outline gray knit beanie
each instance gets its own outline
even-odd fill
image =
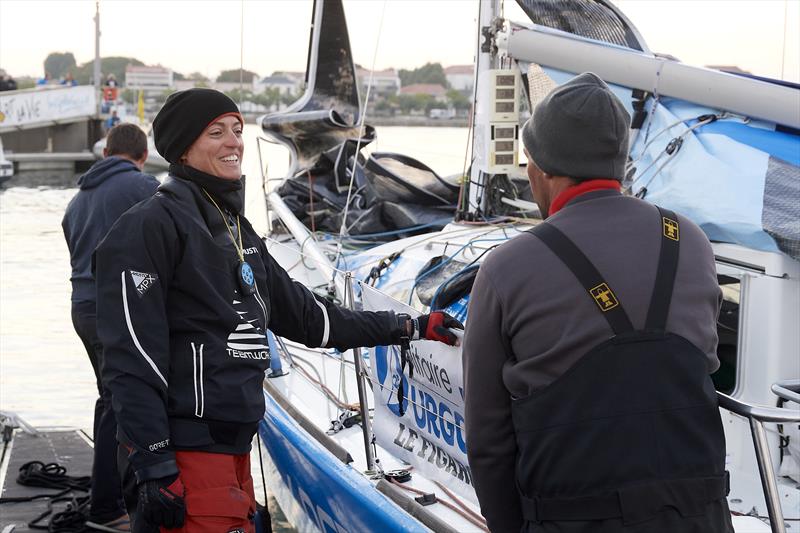
[[[581,180],[600,178],[623,180],[628,151],[630,116],[619,99],[614,95],[604,81],[592,73],[583,73],[551,91],[536,107],[532,116],[523,126],[522,139],[525,147],[538,167],[550,175],[566,176]]]

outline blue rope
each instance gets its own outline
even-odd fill
[[[350,240],[362,240],[366,238],[385,236],[391,236],[427,228],[431,227],[440,226],[451,221],[453,219],[449,218],[444,218],[434,222],[390,231],[366,234],[362,234],[351,236],[344,236],[343,239]]]

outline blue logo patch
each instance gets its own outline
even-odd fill
[[[241,269],[241,273],[243,281],[249,286],[252,286],[254,283],[254,274],[251,266],[247,262],[243,262]]]

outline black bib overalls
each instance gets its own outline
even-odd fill
[[[733,531],[726,499],[725,443],[716,394],[708,373],[705,354],[684,338],[665,330],[678,260],[680,238],[677,216],[659,208],[662,231],[659,265],[644,330],[635,330],[619,299],[594,266],[568,238],[552,225],[544,222],[531,231],[565,263],[598,306],[614,332],[614,337],[596,346],[554,383],[512,404],[512,416],[518,443],[517,481],[526,522],[522,531],[535,532],[715,533]]]

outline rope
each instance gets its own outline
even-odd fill
[[[490,229],[477,235],[471,242],[462,246],[461,249],[468,248],[473,242],[483,242],[480,238],[493,232],[500,230],[504,231],[508,228],[516,229],[515,224],[525,224],[530,225],[529,221],[509,217],[503,220],[513,220],[513,222],[491,223],[467,224],[473,226],[490,226]],[[426,245],[431,240],[448,238],[474,231],[472,227],[456,229],[427,236],[410,244],[400,251],[403,252],[417,247]],[[307,237],[304,241],[300,243],[301,249],[299,250],[294,246],[268,236],[263,236],[262,239],[268,242],[290,250],[300,255],[306,268],[314,269],[304,262],[307,258],[311,263],[322,264],[321,262],[302,251],[308,240],[312,238],[311,236]],[[347,271],[331,266],[332,270],[337,274],[346,275]],[[321,242],[314,240],[319,244]]]
[[[88,518],[90,497],[71,494],[72,491],[89,492],[92,479],[88,476],[70,476],[66,474],[67,469],[55,462],[46,464],[40,461],[32,461],[21,465],[16,482],[24,486],[58,489],[58,492],[37,494],[23,497],[6,497],[0,498],[0,504],[30,502],[41,499],[49,499],[47,510],[27,524],[29,528],[57,533],[75,533],[84,531],[85,523]],[[66,508],[59,512],[54,512],[54,504],[67,502]],[[47,525],[38,525],[42,520],[51,515],[51,519]]]
[[[360,412],[360,408],[358,404],[349,404],[341,401],[335,393],[323,383],[321,376],[317,373],[319,379],[315,379],[303,366],[295,362],[290,365],[296,369],[309,381],[318,387],[321,392],[325,395],[328,400],[339,408],[352,411]],[[313,364],[307,360],[298,356],[295,354],[291,354],[291,358],[307,365],[316,370]]]
[[[267,491],[267,487],[265,479],[263,460],[262,455],[260,433],[256,430],[258,452],[264,499],[264,504],[263,508],[260,507],[256,510],[261,514],[263,530],[267,533],[272,533],[272,518],[268,508],[269,504]]]
[[[477,520],[485,524],[485,521],[482,516],[479,515],[467,507],[465,503],[444,485],[438,481],[433,480],[433,484],[434,483],[458,505],[467,513]]]
[[[86,522],[88,518],[90,501],[90,496],[77,497],[70,495],[52,499],[48,503],[48,509],[33,520],[27,524],[30,529],[43,530],[55,533],[80,533],[86,531]],[[62,511],[54,512],[55,503],[67,502],[66,508]],[[39,522],[51,515],[50,522],[46,525],[39,525]]]
[[[480,521],[473,517],[473,515],[465,512],[460,508],[444,500],[437,498],[436,502],[448,508],[482,530],[488,532],[489,530],[486,526],[485,521],[481,520]],[[420,495],[426,495],[427,493],[421,490],[410,487],[398,482],[391,478],[387,478],[390,482],[404,490]]]

